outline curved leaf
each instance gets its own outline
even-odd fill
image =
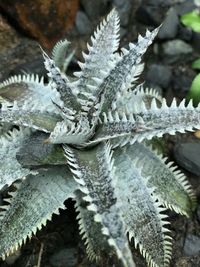
[[[24,242],[25,244],[27,238],[31,238],[43,225],[46,225],[47,220],[51,220],[52,213],[59,214],[59,208],[65,208],[63,203],[66,199],[74,196],[74,191],[79,187],[72,178],[67,168],[68,167],[54,167],[47,170],[38,170],[38,174],[35,176],[29,175],[21,184],[16,192],[11,194],[13,198],[5,200],[12,203],[8,206],[0,207],[6,210],[0,213],[2,218],[0,222],[0,257],[4,258],[15,252]]]
[[[50,82],[49,84],[45,84],[44,81],[43,77],[41,78],[40,79],[38,75],[31,74],[33,75],[22,75],[10,77],[9,79],[5,81],[0,84],[0,97],[5,101],[12,102],[17,101],[18,105],[19,106],[23,106],[24,102],[29,102],[31,106],[32,105],[36,105],[41,106],[47,110],[56,112],[55,106],[53,105],[52,101],[59,103],[60,101],[59,95],[57,91],[56,90],[52,90]]]
[[[30,137],[30,133],[31,133],[29,129],[25,129],[21,128],[20,130],[14,129],[6,134],[2,135],[0,138],[0,191],[5,185],[10,186],[15,180],[24,178],[26,176],[31,173],[33,174],[35,173],[29,170],[30,169],[23,168],[16,158],[16,155],[20,148],[21,148],[23,141]]]
[[[131,251],[130,251],[125,233],[118,201],[112,184],[114,175],[112,169],[111,152],[109,146],[103,143],[89,150],[81,151],[65,146],[65,151],[71,171],[75,176],[76,181],[81,185],[80,189],[87,195],[82,199],[90,203],[87,207],[89,210],[93,211],[94,216],[94,220],[101,223],[101,229],[103,234],[107,236],[107,240],[109,245],[114,248],[119,258],[122,262],[124,267],[134,267],[135,265],[132,259]]]
[[[55,45],[52,51],[52,59],[54,60],[55,64],[60,70],[63,73],[65,73],[70,62],[74,54],[74,51],[69,53],[68,55],[70,42],[69,43],[66,39],[64,40],[58,41]]]
[[[169,222],[162,220],[168,216],[161,214],[163,210],[160,206],[160,204],[154,196],[154,188],[148,186],[148,177],[142,176],[142,170],[145,164],[137,164],[138,160],[133,160],[126,151],[125,147],[123,149],[117,149],[114,154],[116,173],[116,192],[119,200],[122,204],[123,219],[126,225],[126,230],[129,234],[129,239],[134,238],[135,246],[138,245],[142,254],[146,259],[149,266],[156,267],[163,266],[167,266],[171,257],[171,238],[166,234],[169,230],[163,226]]]
[[[1,109],[0,110],[0,122],[3,123],[9,123],[13,125],[24,126],[39,130],[46,132],[50,132],[53,131],[57,123],[63,119],[57,114],[53,112],[49,112],[45,110],[43,110],[40,106],[36,105],[37,106],[31,106],[29,102],[24,102],[23,106],[20,107],[17,102],[14,101],[13,105],[10,107],[8,103],[2,105]]]

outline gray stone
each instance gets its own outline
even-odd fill
[[[192,44],[196,51],[200,53],[200,44],[199,46],[200,42],[200,33],[198,32],[193,32],[192,39]]]
[[[174,151],[174,156],[178,164],[195,175],[200,176],[200,141],[197,140],[196,142],[190,142],[180,143],[175,146]]]
[[[192,36],[193,38],[193,33],[192,29],[191,29],[180,24],[179,23],[178,36],[177,34],[178,39],[185,40],[183,41],[191,42]]]
[[[143,0],[141,3],[141,4],[137,10],[136,15],[137,20],[145,24],[149,25],[156,26],[160,25],[163,21],[166,13],[172,2],[170,1],[172,0],[164,0],[166,1],[160,0]]]
[[[179,23],[179,19],[176,10],[174,8],[170,8],[167,14],[167,16],[164,21],[162,26],[158,34],[158,38],[161,39],[171,39],[175,38],[178,32]]]
[[[182,2],[175,5],[175,9],[176,9],[178,15],[181,16],[185,14],[186,13],[193,11],[195,9],[195,5],[193,0],[184,0],[186,1],[182,1]]]
[[[157,85],[165,89],[166,88],[169,86],[172,76],[171,70],[169,66],[166,66],[158,64],[152,64],[149,68],[146,79],[149,84],[153,85]]]
[[[108,8],[109,0],[81,0],[81,4],[83,7],[86,13],[91,20],[95,20],[99,18],[99,17],[104,15],[107,14],[108,10]]]
[[[32,72],[40,74],[43,73],[44,68],[44,64],[38,65],[37,69],[33,69],[31,65],[33,62],[40,61],[42,58],[41,52],[37,42],[30,40],[19,35],[17,31],[12,28],[4,18],[0,15],[0,63],[1,61],[0,68],[0,81],[7,79],[11,75],[22,73],[25,68],[27,72]]]
[[[168,41],[164,43],[162,47],[163,49],[164,54],[168,56],[176,56],[181,54],[183,55],[187,54],[191,54],[193,51],[193,49],[191,45],[179,39],[175,39],[175,40]]]
[[[77,250],[74,248],[65,248],[57,252],[50,257],[50,264],[54,267],[75,267],[77,263]]]
[[[196,75],[196,73],[194,70],[185,68],[175,68],[177,69],[173,69],[172,83],[172,87],[175,94],[179,96],[180,98],[184,98],[188,92],[191,86],[192,82]]]
[[[186,237],[183,250],[184,250],[184,254],[187,256],[192,256],[196,255],[200,253],[200,237],[197,236],[192,234],[188,234]]]
[[[168,41],[162,44],[161,47],[161,55],[165,60],[165,62],[169,63],[173,63],[180,60],[180,59],[184,59],[184,61],[186,60],[187,56],[191,56],[192,52],[193,54],[193,49],[191,45],[187,43],[182,40],[178,39],[173,39],[175,40]]]
[[[87,16],[84,12],[80,11],[78,11],[76,17],[76,24],[75,22],[77,30],[81,35],[86,35],[90,34],[92,30],[91,23]]]

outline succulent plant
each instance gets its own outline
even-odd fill
[[[196,199],[185,175],[178,170],[174,163],[163,157],[146,142],[156,136],[161,138],[165,133],[172,134],[178,132],[191,131],[195,128],[200,129],[200,106],[194,108],[191,102],[186,106],[184,99],[178,106],[175,98],[169,107],[164,99],[154,89],[147,89],[136,81],[143,69],[142,57],[155,38],[159,28],[151,32],[147,30],[144,36],[139,35],[137,43],[130,43],[128,49],[122,48],[119,53],[119,20],[117,12],[114,8],[96,30],[88,47],[88,53],[83,53],[84,63],[79,62],[80,71],[74,73],[74,77],[68,77],[65,72],[70,56],[65,61],[65,53],[68,45],[68,41],[62,41],[57,44],[51,57],[44,52],[44,62],[50,81],[45,84],[43,78],[33,75],[13,76],[0,85],[1,106],[0,113],[1,132],[0,139],[0,183],[1,191],[8,190],[9,197],[3,200],[8,204],[1,205],[0,220],[0,256],[4,259],[16,251],[50,219],[54,213],[59,213],[59,209],[65,208],[64,201],[72,197],[76,202],[80,232],[86,244],[87,253],[90,259],[100,262],[103,256],[117,259],[123,267],[135,267],[130,246],[135,244],[146,259],[148,266],[157,267],[168,266],[171,257],[172,243],[168,226],[169,222],[165,213],[166,207],[188,217],[195,208]]]

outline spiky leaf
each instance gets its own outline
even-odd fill
[[[135,113],[124,113],[120,114],[116,111],[117,112],[108,112],[108,114],[103,114],[104,116],[102,120],[101,125],[98,129],[93,141],[90,142],[90,144],[94,144],[104,140],[112,139],[116,138],[115,142],[115,146],[121,145],[122,146],[129,142],[132,144],[136,141],[140,142],[145,139],[151,139],[156,136],[161,137],[166,133],[174,135],[177,131],[183,133],[186,131],[193,131],[195,127],[196,129],[200,129],[200,105],[196,108],[194,108],[191,101],[186,107],[184,99],[178,107],[175,98],[171,103],[170,107],[167,106],[165,98],[162,101],[161,107],[158,107],[155,97],[151,103],[151,108],[147,109],[143,101],[139,107],[136,102],[135,108]],[[123,137],[120,139],[117,137]]]
[[[78,220],[80,233],[85,241],[87,254],[90,260],[94,260],[99,263],[104,255],[108,257],[109,255],[109,257],[114,253],[112,249],[108,244],[106,235],[105,237],[100,230],[101,226],[100,222],[98,222],[94,221],[94,216],[93,212],[88,210],[87,207],[87,202],[83,200],[84,194],[81,192],[76,192],[76,211],[80,213],[78,214],[77,218]]]
[[[159,207],[161,203],[156,202],[156,198],[154,195],[154,188],[148,186],[148,176],[144,177],[141,172],[145,163],[144,162],[137,164],[139,160],[133,160],[125,150],[119,149],[114,153],[116,173],[116,192],[120,201],[122,204],[123,219],[126,225],[126,230],[129,234],[129,239],[134,238],[135,245],[139,247],[141,252],[146,259],[149,265],[153,267],[163,266],[167,266],[171,255],[171,245],[170,238],[166,233],[169,231],[163,226],[169,222],[162,219],[168,216],[161,214],[163,209]]]
[[[15,180],[24,178],[26,176],[31,173],[35,173],[28,170],[30,169],[23,168],[16,158],[16,155],[22,145],[23,141],[29,138],[30,132],[30,130],[21,128],[20,130],[14,129],[6,134],[2,135],[0,138],[0,191],[5,185],[10,186]]]
[[[196,199],[190,185],[187,181],[185,176],[177,167],[173,162],[167,162],[167,159],[160,155],[154,150],[150,147],[142,143],[137,143],[137,142],[130,146],[125,146],[125,148],[119,151],[124,155],[127,155],[132,161],[136,160],[143,163],[143,167],[141,171],[143,176],[150,177],[148,184],[152,187],[155,187],[155,193],[160,202],[168,208],[170,208],[174,210],[178,213],[184,214],[188,216],[195,209],[196,205]]]
[[[6,210],[0,213],[2,217],[0,224],[0,255],[3,259],[17,250],[22,244],[26,242],[27,237],[31,238],[43,225],[46,225],[47,220],[51,220],[52,213],[59,214],[59,208],[65,208],[63,203],[66,199],[74,196],[74,192],[77,188],[77,184],[73,180],[71,175],[66,167],[54,167],[47,170],[38,170],[38,174],[35,176],[30,175],[19,185],[17,185],[18,190],[12,194],[11,192],[12,198],[6,200],[12,203],[7,206],[0,207]]]
[[[68,163],[72,172],[75,176],[76,181],[81,185],[81,190],[87,195],[82,199],[90,203],[87,208],[94,212],[94,220],[102,224],[102,233],[108,237],[108,244],[114,248],[124,267],[131,267],[135,266],[133,262],[131,254],[126,237],[119,207],[112,183],[113,179],[112,164],[110,147],[106,144],[103,143],[87,151],[81,151],[70,148],[66,146],[64,147]]]
[[[52,51],[52,59],[54,60],[55,64],[60,70],[63,73],[65,73],[70,62],[71,61],[74,54],[74,51],[69,53],[68,55],[70,42],[65,39],[65,40],[58,41],[54,47]]]
[[[0,102],[7,101],[13,103],[11,102],[17,101],[18,105],[22,107],[25,102],[29,102],[32,105],[38,105],[43,107],[44,109],[46,106],[46,110],[56,112],[55,107],[52,102],[53,101],[57,103],[60,103],[59,95],[57,91],[52,89],[50,82],[49,84],[45,84],[44,82],[44,78],[39,78],[39,75],[35,75],[31,74],[33,75],[24,75],[14,76],[5,81],[0,84],[0,96],[2,99]]]
[[[54,102],[58,106],[60,106],[60,110],[62,110],[64,115],[65,114],[68,118],[69,120],[72,115],[72,120],[74,119],[74,115],[78,113],[78,112],[81,108],[81,106],[73,92],[71,86],[70,88],[69,82],[67,78],[59,69],[55,64],[53,60],[44,52],[43,51],[43,55],[45,60],[44,64],[48,72],[48,75],[52,82],[52,87],[59,92],[61,101],[62,101],[62,104]]]
[[[63,119],[57,113],[51,112],[41,109],[41,107],[37,105],[35,106],[31,106],[29,102],[25,102],[22,107],[16,102],[14,102],[11,106],[8,104],[3,104],[0,110],[0,122],[3,123],[9,123],[15,125],[22,126],[26,126],[35,129],[40,130],[45,132],[49,132],[53,131],[57,123]]]
[[[143,55],[155,37],[159,29],[156,29],[152,32],[147,31],[145,37],[139,36],[137,45],[131,43],[129,46],[131,49],[124,51],[124,56],[119,60],[115,66],[104,80],[98,91],[98,96],[99,98],[103,97],[103,104],[100,112],[107,112],[116,98],[116,94],[121,92],[128,89],[127,88],[130,84],[132,80],[133,82],[140,73],[141,73],[142,69],[140,63]]]

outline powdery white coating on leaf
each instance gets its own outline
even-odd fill
[[[3,123],[9,123],[15,125],[21,126],[25,126],[46,132],[52,132],[55,127],[58,121],[61,121],[62,119],[59,115],[53,112],[49,112],[44,109],[43,111],[43,107],[36,105],[32,106],[29,102],[25,102],[24,101],[23,106],[19,106],[17,102],[15,100],[11,106],[7,103],[3,103],[1,108],[0,111],[0,122]]]
[[[84,196],[82,192],[76,192],[76,211],[79,213],[77,217],[79,225],[79,230],[82,237],[85,241],[87,255],[90,260],[95,260],[96,262],[100,262],[102,257],[105,255],[109,256],[109,257],[114,254],[114,253],[113,249],[109,246],[107,241],[107,237],[100,231],[98,230],[102,227],[101,226],[100,222],[98,222],[94,221],[94,212],[87,209],[87,202],[82,200]]]
[[[110,148],[107,144],[102,143],[88,151],[81,151],[69,148],[70,147],[64,147],[70,169],[74,175],[77,182],[81,185],[81,189],[86,195],[83,200],[89,201],[88,210],[94,211],[94,220],[99,221],[102,226],[102,233],[108,237],[108,244],[115,249],[119,259],[122,261],[124,267],[134,267],[135,265],[132,259],[131,253],[125,233],[125,231],[121,216],[119,205],[112,183],[113,179],[113,167],[112,156]]]
[[[4,258],[18,249],[26,241],[27,237],[31,238],[44,224],[45,226],[48,219],[50,221],[53,213],[59,214],[59,208],[65,208],[63,203],[66,199],[74,196],[74,192],[77,188],[77,185],[74,181],[67,167],[64,166],[54,167],[47,170],[38,170],[38,174],[34,176],[30,175],[22,182],[17,192],[16,192],[11,200],[11,204],[7,207],[5,212],[0,213],[1,216],[3,216],[0,222],[0,235],[1,241],[0,252],[0,256]]]
[[[36,105],[41,106],[48,111],[52,111],[56,112],[56,109],[52,101],[58,103],[60,102],[60,98],[59,94],[56,90],[52,90],[51,83],[45,84],[44,82],[44,78],[39,78],[39,76],[38,75],[30,74],[32,75],[27,74],[29,75],[22,75],[14,76],[5,81],[0,84],[0,96],[5,100],[12,103],[12,102],[17,101],[19,106],[23,106],[24,102],[29,102],[31,106],[32,105]]]
[[[2,135],[0,138],[0,190],[6,185],[10,186],[15,180],[23,178],[29,174],[35,172],[32,172],[28,169],[22,167],[16,158],[16,153],[19,151],[20,147],[24,141],[28,138],[30,134],[30,130],[21,128],[20,130],[14,129],[7,134]]]
[[[114,8],[107,17],[100,25],[94,33],[94,37],[91,37],[91,45],[88,44],[88,54],[82,53],[85,60],[84,64],[79,62],[80,68],[81,66],[81,71],[74,74],[80,79],[75,83],[76,90],[81,97],[81,94],[87,92],[93,95],[97,89],[98,89],[99,85],[108,74],[112,67],[113,67],[114,55],[113,53],[118,49],[119,41],[119,19],[117,11]]]
[[[48,72],[48,75],[52,82],[52,87],[59,92],[61,101],[62,101],[62,105],[60,107],[63,111],[64,115],[66,112],[66,116],[75,115],[81,109],[81,105],[72,91],[72,89],[70,86],[69,81],[66,76],[62,73],[61,73],[60,69],[56,66],[54,61],[44,52],[43,53],[45,66]],[[59,103],[54,103],[59,106]]]
[[[54,144],[58,143],[63,143],[80,145],[87,141],[93,132],[93,129],[90,129],[88,124],[87,121],[83,121],[79,123],[79,127],[76,127],[75,123],[70,123],[66,121],[61,121],[63,122],[58,122],[55,127],[49,138],[47,139],[49,143],[54,143]]]
[[[66,40],[61,40],[56,43],[52,51],[52,58],[55,63],[55,65],[59,68],[62,73],[65,73],[70,62],[71,61],[74,54],[74,51],[69,53],[68,55],[68,53],[70,42],[65,39]]]
[[[169,261],[171,254],[171,246],[170,237],[166,234],[168,230],[164,226],[167,222],[161,219],[168,216],[160,214],[163,209],[159,208],[160,204],[153,195],[154,193],[154,188],[148,186],[148,181],[149,177],[144,177],[141,173],[144,163],[137,160],[133,160],[126,151],[126,148],[122,149],[117,149],[114,154],[116,173],[116,192],[119,200],[122,204],[123,219],[126,224],[126,229],[129,234],[129,238],[134,238],[135,246],[139,245],[140,251],[146,259],[150,266],[154,267],[163,266],[168,266]],[[139,164],[135,163],[139,162]]]
[[[137,44],[129,44],[130,48],[129,48],[121,59],[110,72],[109,76],[107,76],[102,84],[99,89],[100,94],[102,92],[104,96],[104,101],[101,112],[105,112],[108,111],[113,102],[116,98],[116,94],[119,94],[128,88],[126,87],[129,86],[132,80],[134,81],[141,72],[140,64],[143,55],[146,51],[153,41],[158,32],[158,28],[151,32],[147,31],[145,37],[139,36]],[[139,71],[138,69],[139,66]]]
[[[178,170],[177,166],[172,162],[167,163],[167,159],[160,155],[154,150],[150,147],[141,143],[135,143],[130,146],[125,146],[125,149],[119,151],[123,151],[123,154],[127,155],[133,160],[137,160],[142,163],[143,161],[143,167],[141,171],[143,176],[150,177],[148,183],[151,187],[155,187],[155,193],[161,203],[167,207],[172,209],[179,213],[184,215],[189,216],[196,205],[196,199],[193,192],[191,187],[187,181],[185,175]]]
[[[157,90],[150,88],[144,88],[142,84],[139,85],[135,87],[133,91],[132,90],[124,92],[123,94],[123,98],[120,94],[117,96],[117,100],[116,100],[114,109],[115,109],[120,113],[126,112],[127,113],[135,113],[136,110],[137,112],[137,107],[142,107],[140,106],[145,104],[145,106],[148,110],[151,106],[152,99],[154,98],[160,103],[162,102],[162,98],[157,91]]]

